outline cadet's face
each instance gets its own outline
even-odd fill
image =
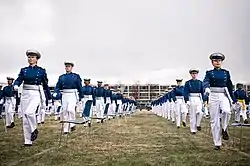
[[[71,72],[72,70],[72,66],[70,65],[66,65],[65,68],[66,72]]]
[[[198,75],[198,73],[195,72],[191,73],[191,75],[192,79],[196,79]]]
[[[97,84],[99,88],[102,84],[98,83],[99,84]]]
[[[35,54],[31,54],[29,55],[28,56],[28,63],[31,65],[37,64],[37,56]]]
[[[84,83],[85,85],[89,85],[91,83],[89,81],[85,81]]]
[[[182,85],[182,82],[177,82],[178,87],[179,86]]]
[[[7,80],[8,85],[9,84],[12,84],[14,82],[11,80]]]
[[[220,60],[212,60],[212,65],[216,68],[220,68],[222,63],[222,61]]]
[[[106,86],[103,88],[107,89],[110,87]]]

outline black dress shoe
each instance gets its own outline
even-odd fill
[[[201,131],[201,126],[197,126],[197,130],[200,131]]]
[[[248,124],[248,120],[244,120],[244,124]]]
[[[76,129],[75,125],[74,127],[71,127],[71,131],[75,131]]]
[[[33,145],[31,144],[24,144],[25,147],[29,147]]]
[[[178,130],[180,127],[181,126],[177,126]]]
[[[220,146],[215,146],[214,150],[220,150]]]
[[[62,134],[66,135],[70,133],[69,132],[65,132]]]
[[[38,135],[38,130],[36,128],[31,134],[31,141],[35,141],[37,139]]]
[[[225,140],[229,140],[229,136],[227,132],[227,131],[222,129],[222,138]]]
[[[235,123],[239,123],[239,121],[235,121]]]
[[[197,133],[195,132],[191,132],[192,135],[195,135]]]
[[[182,122],[184,128],[185,126],[186,128],[186,123],[184,122]]]
[[[88,127],[91,127],[91,123],[88,123]]]
[[[41,124],[44,124],[44,122],[41,122]]]

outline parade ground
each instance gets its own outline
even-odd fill
[[[23,147],[23,137],[21,121],[17,120],[15,128],[6,132],[3,126],[3,120],[1,120],[0,131],[0,165],[7,166],[15,165],[22,166],[52,166],[56,165],[65,166],[73,166],[71,165],[82,166],[93,165],[128,166],[132,165],[139,166],[143,165],[148,166],[154,165],[158,166],[165,165],[181,166],[226,165],[231,166],[250,165],[250,128],[244,128],[242,133],[240,128],[229,127],[230,140],[223,141],[223,145],[220,151],[213,150],[214,146],[212,141],[208,119],[203,119],[202,125],[202,130],[195,135],[190,135],[189,122],[187,127],[178,129],[173,123],[155,115],[147,111],[139,111],[129,117],[113,119],[102,124],[94,123],[91,129],[77,124],[77,130],[68,136],[68,140],[66,143],[66,136],[62,136],[61,146],[59,146],[61,124],[48,116],[43,126],[39,126],[39,137],[34,143],[32,147]]]

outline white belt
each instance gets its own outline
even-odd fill
[[[65,93],[74,93],[78,90],[74,89],[63,89],[62,92]]]
[[[84,95],[84,98],[87,99],[92,100],[92,95]]]
[[[225,92],[225,87],[210,87],[210,91],[214,93],[225,93],[226,91]]]
[[[34,90],[39,91],[40,90],[39,85],[32,85],[24,84],[23,87],[24,90]]]
[[[103,98],[101,97],[96,97],[96,100],[101,100]]]
[[[183,99],[185,97],[181,96],[176,96],[176,99]]]
[[[190,97],[200,97],[201,94],[199,93],[190,93]]]
[[[11,100],[15,97],[4,97],[8,100]]]

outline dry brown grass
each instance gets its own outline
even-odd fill
[[[20,121],[18,121],[15,129],[11,130],[6,134],[2,125],[0,128],[0,161],[1,165],[36,166],[43,166],[47,165],[51,166],[58,165],[62,166],[79,165],[111,165],[124,166],[134,165],[138,166],[143,165],[179,165],[183,166],[194,165],[200,166],[205,165],[249,165],[250,161],[249,157],[232,148],[230,140],[224,144],[221,151],[214,151],[211,136],[206,134],[210,131],[204,127],[202,132],[195,135],[191,135],[188,128],[182,128],[178,129],[170,122],[145,111],[142,111],[125,119],[115,119],[102,124],[94,124],[91,131],[81,126],[77,126],[77,130],[69,136],[67,147],[64,142],[62,147],[58,148],[58,143],[60,132],[60,123],[53,121],[48,121],[41,127],[39,127],[40,134],[38,139],[32,147],[22,147],[23,139]]]

